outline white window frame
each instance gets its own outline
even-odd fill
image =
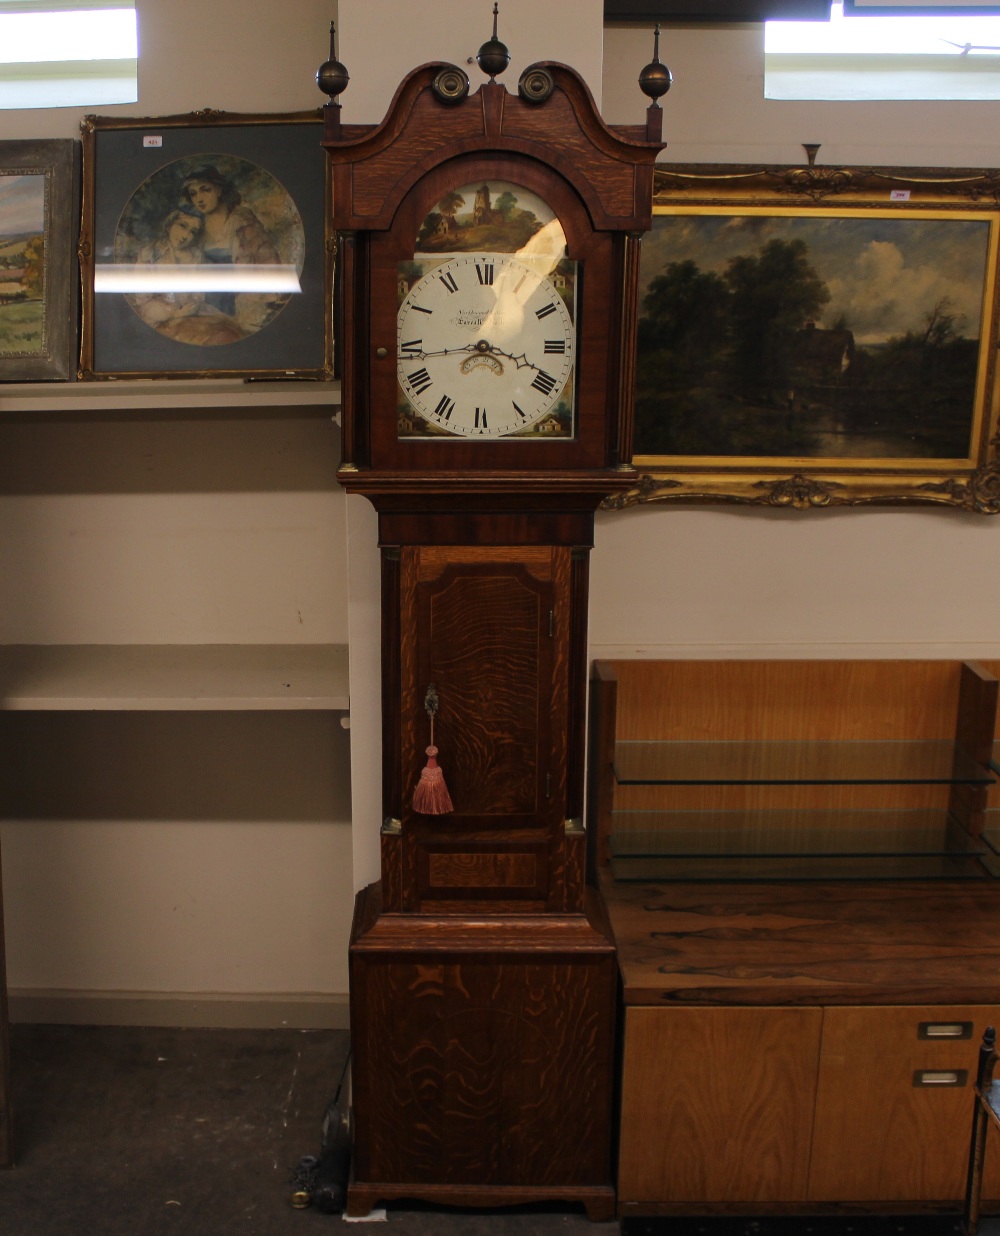
[[[0,0],[0,109],[64,107],[87,107],[137,101],[138,21],[134,0],[35,0]]]

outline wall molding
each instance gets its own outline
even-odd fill
[[[638,659],[756,659],[767,660],[800,659],[822,660],[826,659],[863,660],[867,659],[924,660],[1000,660],[1000,642],[971,642],[921,641],[905,643],[855,642],[833,643],[761,643],[677,644],[591,644],[588,651],[591,660]]]
[[[249,1029],[349,1029],[349,998],[347,994],[279,993],[200,993],[110,992],[44,989],[12,989],[8,992],[10,1020],[17,1023]]]

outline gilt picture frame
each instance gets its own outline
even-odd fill
[[[806,509],[873,504],[938,504],[989,514],[1000,512],[998,449],[998,261],[1000,257],[1000,171],[662,165],[655,172],[653,230],[642,240],[633,462],[640,476],[635,486],[606,505],[617,507],[649,502],[723,503]]]
[[[327,176],[321,109],[309,112],[249,115],[208,110],[181,115],[125,119],[89,116],[83,120],[83,199],[80,252],[83,297],[79,373],[86,380],[133,378],[330,378],[333,372],[332,286],[335,244],[328,225]]]
[[[79,189],[80,143],[70,139],[12,140],[0,142],[0,382],[65,381],[75,376],[78,322],[78,287],[76,245],[79,222]]]

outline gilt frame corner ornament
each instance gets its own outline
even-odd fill
[[[78,376],[84,380],[134,378],[303,378],[323,380],[333,376],[332,288],[335,245],[330,219],[321,109],[297,113],[247,114],[204,109],[184,114],[137,118],[86,116],[81,124],[83,144],[83,204],[79,252],[82,286],[82,317]],[[134,279],[137,286],[112,284],[108,277]],[[259,277],[261,290],[246,282]]]
[[[660,164],[655,171],[653,230],[644,238],[641,263],[633,462],[639,477],[629,490],[606,500],[605,510],[650,503],[719,504],[799,510],[880,505],[949,507],[981,514],[1000,514],[1000,378],[997,366],[1000,312],[1000,170],[799,167]]]

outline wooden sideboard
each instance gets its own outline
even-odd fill
[[[958,1210],[963,1195],[978,1044],[984,1029],[1000,1020],[1000,888],[994,878],[993,821],[1000,802],[983,767],[991,759],[997,684],[988,667],[948,662],[633,662],[595,662],[592,678],[590,835],[592,872],[601,889],[617,948],[622,996],[618,1206],[620,1214]],[[1000,1172],[993,1170],[984,1195],[1000,1198]],[[641,772],[636,754],[653,755],[653,772]],[[637,752],[651,742],[665,750]]]

